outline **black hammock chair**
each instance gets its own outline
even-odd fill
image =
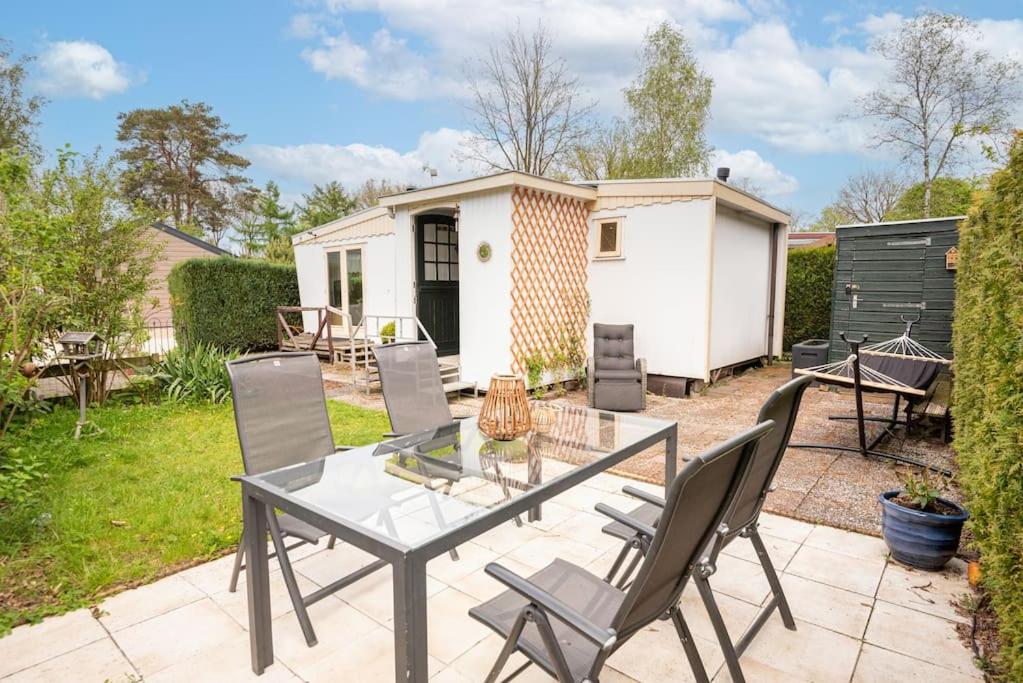
[[[872,456],[931,469],[947,475],[951,472],[902,455],[877,450],[877,446],[899,425],[905,425],[908,432],[912,426],[913,407],[928,395],[944,366],[951,366],[952,362],[927,348],[911,338],[912,326],[919,321],[919,316],[912,319],[902,316],[902,321],[907,324],[904,333],[900,337],[863,347],[868,340],[867,334],[857,341],[848,339],[844,332],[839,335],[850,347],[849,357],[836,362],[795,370],[795,374],[808,375],[822,383],[854,389],[856,412],[854,416],[828,416],[833,420],[854,420],[857,424],[858,443],[856,447],[833,444],[789,444],[794,448],[824,449],[858,453],[863,456]],[[870,417],[863,414],[863,392],[895,394],[891,417]],[[867,421],[884,423],[882,430],[869,442],[865,425]],[[902,400],[906,402],[904,419],[900,419],[899,411]]]

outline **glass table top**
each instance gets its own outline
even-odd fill
[[[513,441],[495,441],[479,431],[475,416],[443,427],[376,444],[337,453],[304,463],[241,479],[286,498],[358,532],[374,537],[396,548],[412,548],[466,524],[533,490],[552,484],[568,474],[599,461],[669,429],[673,423],[653,418],[536,401],[530,403],[533,430]]]

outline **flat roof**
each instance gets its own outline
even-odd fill
[[[391,208],[399,206],[436,202],[476,193],[520,186],[546,192],[568,196],[590,203],[602,196],[655,196],[678,195],[690,197],[713,197],[723,205],[743,213],[750,213],[768,221],[789,224],[790,213],[744,190],[714,178],[672,178],[560,181],[516,171],[505,172],[384,196],[379,199],[379,206]]]
[[[959,221],[966,219],[967,215],[959,215],[957,216],[936,217],[893,221],[883,221],[872,223],[857,223],[838,225],[837,229],[873,226],[892,225],[900,225],[920,223]]]
[[[382,207],[392,207],[438,201],[466,195],[518,186],[526,187],[540,191],[563,195],[590,202],[597,197],[597,190],[593,187],[555,180],[517,171],[505,171],[499,173],[412,190],[380,197],[378,205]]]

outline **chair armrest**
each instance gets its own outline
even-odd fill
[[[339,452],[351,450],[357,448],[357,446],[347,445],[335,444],[335,452]]]
[[[386,432],[381,436],[385,439],[392,439],[401,437],[406,435],[394,432]]]
[[[596,511],[632,529],[637,533],[652,539],[656,532],[654,528],[639,521],[622,512],[603,503],[598,503],[595,507]]]
[[[640,489],[628,485],[622,488],[623,493],[659,507],[664,507],[665,503],[664,499]]]
[[[646,359],[642,358],[636,359],[636,369],[640,372],[641,376],[640,380],[642,397],[641,409],[645,411],[646,407],[647,381],[647,366]]]
[[[586,365],[587,379],[587,389],[588,407],[592,408],[595,407],[595,361],[593,357],[587,357]]]
[[[570,606],[546,591],[497,563],[491,562],[485,568],[486,573],[565,623],[582,636],[604,650],[611,648],[617,642],[617,636],[614,630],[601,627],[594,623]]]

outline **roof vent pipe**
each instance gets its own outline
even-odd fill
[[[730,173],[730,168],[726,167],[718,167],[716,173],[717,179],[723,182],[727,183]]]

